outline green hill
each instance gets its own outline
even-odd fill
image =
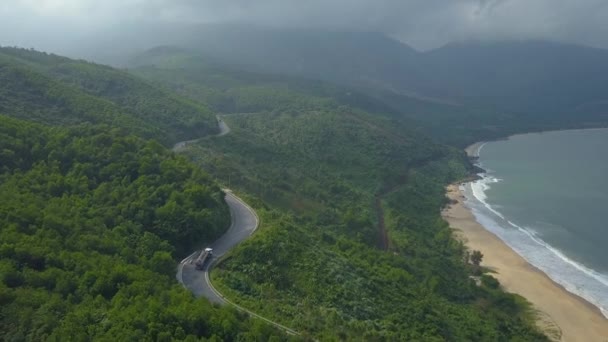
[[[456,241],[438,212],[445,203],[444,186],[468,175],[471,166],[461,150],[440,143],[427,134],[430,126],[394,109],[393,104],[348,88],[315,81],[227,69],[180,50],[150,52],[145,63],[127,73],[104,67],[24,50],[4,49],[0,57],[4,79],[0,102],[9,115],[63,127],[49,127],[0,116],[0,197],[1,242],[0,323],[11,339],[81,339],[178,340],[204,338],[227,340],[266,340],[278,333],[259,322],[249,320],[230,309],[213,307],[203,300],[195,301],[171,279],[176,259],[205,241],[211,241],[227,227],[228,214],[215,180],[245,195],[261,217],[261,229],[232,252],[212,274],[213,281],[231,300],[318,340],[546,340],[536,330],[528,305],[522,298],[501,292],[492,276],[482,274],[479,287],[471,277],[480,274],[469,262],[464,244]],[[204,114],[187,110],[207,106],[229,124],[232,133],[220,138],[207,135],[186,149],[187,154],[204,172],[154,142],[130,135],[155,137],[167,144],[188,135],[184,119]],[[446,115],[445,107],[437,106],[432,113]],[[428,109],[426,100],[414,103]]]
[[[288,112],[283,113],[224,116],[233,131],[221,139],[203,139],[187,153],[222,182],[251,195],[263,223],[261,231],[237,249],[212,275],[215,282],[235,300],[246,307],[322,340],[346,339],[387,340],[544,340],[533,328],[524,301],[487,285],[477,287],[469,277],[475,271],[464,262],[465,248],[452,239],[450,228],[439,218],[439,209],[445,202],[443,185],[466,175],[466,165],[460,152],[413,135],[393,122],[385,122],[356,111]]]
[[[373,86],[342,86],[320,81],[296,78],[285,75],[270,75],[229,66],[195,51],[171,47],[158,47],[132,58],[130,72],[159,86],[168,88],[184,97],[208,106],[215,112],[223,114],[269,112],[287,110],[324,110],[345,106],[363,111],[384,118],[398,121],[403,125],[426,134],[436,141],[461,148],[478,141],[501,138],[515,133],[572,128],[596,127],[604,125],[607,121],[602,113],[604,102],[590,103],[577,108],[575,114],[562,115],[558,112],[529,114],[513,110],[505,110],[482,101],[465,104],[455,101],[426,98]]]
[[[291,108],[300,109],[315,109],[338,105],[347,105],[371,112],[381,112],[387,114],[395,111],[390,106],[363,93],[352,88],[334,85],[326,82],[280,75],[264,74],[228,66],[218,61],[205,57],[194,51],[172,47],[158,47],[138,55],[131,60],[129,72],[168,88],[185,97],[207,105],[213,110],[221,114],[236,113],[247,113]]]
[[[52,124],[61,125],[85,122],[102,123],[126,129],[148,138],[154,138],[169,145],[178,141],[196,138],[217,132],[217,123],[214,114],[201,104],[192,102],[122,71],[95,64],[37,52],[30,50],[10,48],[0,48],[0,111],[11,116]]]
[[[489,41],[453,43],[431,51],[419,52],[396,40],[380,33],[301,29],[278,29],[229,25],[208,25],[181,29],[171,33],[173,45],[194,51],[208,60],[220,61],[236,69],[322,80],[352,88],[391,107],[392,111],[419,122],[420,127],[435,138],[445,143],[462,146],[484,139],[494,139],[517,133],[568,128],[605,127],[608,123],[608,99],[604,90],[608,87],[608,50],[543,41]],[[179,65],[183,60],[173,60],[173,66]]]
[[[381,33],[367,32],[343,32],[332,30],[264,28],[229,24],[192,27],[174,33],[176,45],[196,50],[205,55],[240,67],[266,73],[285,74],[328,81],[346,85],[367,88],[377,88],[401,94],[449,101],[469,106],[483,104],[487,109],[539,118],[545,121],[575,121],[582,116],[587,120],[600,120],[606,124],[606,105],[600,114],[578,109],[586,104],[596,104],[607,100],[604,90],[608,85],[608,50],[546,41],[512,41],[506,40],[453,43],[433,50],[420,52],[397,40]]]
[[[297,80],[283,76],[259,76],[255,73],[237,72],[187,51],[164,48],[150,52],[132,72],[164,85],[191,98],[209,101],[231,128],[231,133],[225,137],[203,139],[185,152],[225,185],[249,195],[262,219],[262,230],[236,250],[212,275],[214,282],[240,304],[320,340],[358,339],[371,340],[544,340],[535,330],[524,300],[497,290],[489,276],[480,288],[468,277],[476,273],[465,261],[465,248],[451,237],[451,231],[439,216],[439,208],[445,205],[444,185],[466,176],[469,165],[461,151],[438,143],[424,134],[424,126],[372,97],[344,88],[320,82]],[[421,101],[408,107],[420,111],[430,109],[434,115],[449,115],[449,106]]]
[[[52,128],[0,116],[0,335],[3,340],[136,340],[140,341],[213,339],[218,340],[266,340],[278,332],[229,309],[214,307],[204,300],[196,300],[174,280],[175,259],[195,249],[198,244],[216,239],[229,226],[229,213],[220,190],[205,173],[182,158],[174,155],[157,143],[122,134],[116,130],[86,125],[70,129]]]

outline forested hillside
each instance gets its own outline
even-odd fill
[[[340,87],[306,81],[295,83],[282,75],[257,78],[255,73],[238,73],[185,51],[164,48],[149,52],[143,60],[148,61],[132,72],[165,85],[186,96],[211,102],[213,108],[227,114],[222,117],[233,131],[221,139],[203,139],[187,151],[188,155],[225,184],[252,197],[263,222],[261,231],[232,254],[212,275],[214,282],[241,304],[302,332],[321,339],[416,340],[473,340],[544,339],[534,329],[525,301],[501,292],[487,275],[479,288],[469,277],[477,271],[467,264],[465,248],[452,239],[450,230],[439,216],[439,208],[445,204],[444,185],[464,177],[469,167],[463,153],[435,142],[421,133],[423,126],[373,98]],[[411,102],[409,108],[448,116],[450,104],[435,104]],[[477,134],[469,128],[461,142]]]
[[[315,110],[332,110],[344,105],[375,115],[380,120],[393,120],[410,129],[421,131],[432,137],[437,141],[458,146],[465,146],[476,141],[504,136],[516,131],[541,129],[540,126],[532,126],[529,121],[518,121],[516,116],[498,113],[478,108],[470,108],[448,102],[430,101],[372,87],[358,89],[319,81],[296,78],[284,75],[269,75],[245,70],[216,61],[191,50],[173,47],[158,47],[141,54],[132,59],[130,72],[157,84],[168,88],[183,96],[205,104],[218,113],[223,114]]]
[[[511,41],[454,43],[431,51],[418,52],[403,43],[380,33],[306,30],[277,30],[266,28],[225,25],[212,25],[175,32],[171,40],[174,45],[193,51],[207,61],[220,61],[236,70],[245,70],[323,80],[351,88],[389,107],[391,111],[418,122],[421,128],[436,139],[445,143],[463,147],[476,141],[503,137],[516,133],[571,128],[604,127],[608,125],[608,98],[604,90],[608,85],[608,50],[542,41]],[[172,66],[192,66],[191,58],[185,65],[183,52],[182,60],[173,60]]]
[[[281,75],[263,74],[229,66],[225,64],[203,56],[195,51],[172,47],[159,47],[138,55],[132,59],[129,71],[136,75],[168,88],[183,96],[207,105],[213,110],[222,114],[281,110],[291,108],[301,110],[306,109],[311,110],[346,105],[370,112],[386,114],[390,114],[395,111],[383,102],[354,89],[316,80],[304,79]]]
[[[51,127],[1,116],[0,155],[1,284],[0,291],[2,332],[10,339],[64,339],[193,340],[199,338],[230,340],[265,340],[285,337],[258,321],[252,321],[230,309],[213,307],[203,300],[196,301],[174,281],[175,261],[215,238],[229,226],[229,215],[217,182],[245,195],[261,217],[261,229],[236,249],[211,273],[214,284],[233,301],[301,332],[304,338],[327,340],[545,340],[532,324],[534,319],[524,299],[502,292],[493,278],[483,274],[479,285],[472,278],[482,271],[470,264],[465,246],[453,239],[451,231],[438,212],[446,204],[443,186],[467,176],[471,167],[463,152],[440,143],[425,133],[432,127],[394,109],[393,104],[348,88],[318,82],[225,69],[182,50],[153,51],[146,63],[129,73],[25,50],[6,49],[0,54],[2,82],[0,102],[10,116],[55,125]],[[220,113],[233,131],[222,138],[205,136],[185,150],[199,168],[146,137],[155,137],[167,146],[190,133],[183,124],[186,117],[213,116]],[[427,109],[427,101],[413,102],[411,110]],[[431,111],[446,115],[442,104]],[[209,108],[214,111],[193,112],[191,108]]]
[[[501,138],[517,133],[572,128],[599,127],[608,125],[608,118],[603,108],[604,102],[591,102],[580,106],[570,112],[561,111],[540,111],[532,113],[494,104],[490,98],[460,102],[448,98],[441,100],[414,96],[397,91],[373,86],[340,86],[321,81],[300,79],[284,75],[270,75],[244,70],[237,66],[231,66],[204,56],[196,51],[173,47],[159,47],[139,55],[131,61],[131,72],[154,83],[168,88],[192,100],[205,104],[218,113],[248,113],[265,111],[298,110],[312,110],[334,108],[341,105],[355,108],[380,117],[398,121],[403,125],[425,133],[436,141],[461,148],[478,141]],[[512,99],[513,104],[524,101]],[[453,70],[460,70],[456,64]],[[504,100],[504,96],[495,96]]]
[[[397,94],[437,100],[446,100],[464,105],[484,105],[485,110],[495,110],[532,117],[543,117],[545,121],[570,119],[574,116],[585,116],[587,120],[600,116],[606,123],[607,97],[603,91],[608,85],[608,50],[544,41],[477,41],[451,44],[429,51],[416,51],[406,44],[384,34],[372,32],[343,32],[332,30],[294,29],[290,30],[231,25],[209,25],[180,32],[174,44],[196,50],[205,55],[241,67],[268,73],[288,74],[358,87],[382,89]]]
[[[0,116],[0,328],[3,340],[134,340],[141,341],[182,340],[265,340],[278,333],[259,322],[254,322],[228,308],[213,307],[205,300],[194,300],[174,279],[176,259],[219,236],[229,224],[229,214],[221,191],[205,173],[182,158],[174,155],[157,143],[122,134],[113,128],[83,125],[72,128],[52,128]]]
[[[215,283],[243,305],[319,339],[414,340],[544,340],[534,329],[524,301],[497,289],[491,280],[479,287],[468,277],[475,272],[465,263],[465,248],[452,239],[450,228],[439,218],[438,209],[445,204],[443,185],[466,175],[466,165],[460,152],[414,137],[387,123],[353,112],[289,112],[224,116],[232,129],[231,134],[221,139],[204,139],[187,153],[221,181],[260,200],[254,203],[263,223],[261,231],[235,251],[211,276]]]
[[[95,64],[42,53],[36,51],[13,48],[0,48],[0,111],[6,115],[58,125],[72,124],[86,122],[101,123],[130,130],[146,137],[156,139],[166,144],[171,144],[181,140],[188,140],[217,132],[217,123],[214,114],[203,105],[184,99],[122,71]]]

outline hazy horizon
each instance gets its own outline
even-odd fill
[[[401,1],[341,0],[301,2],[270,0],[259,1],[254,5],[242,0],[222,2],[183,0],[179,1],[159,0],[149,1],[135,0],[98,2],[90,0],[17,0],[0,4],[0,46],[17,46],[73,56],[90,54],[98,42],[122,40],[136,48],[148,48],[164,42],[160,38],[169,31],[200,24],[235,24],[280,29],[308,29],[377,32],[384,33],[420,51],[430,50],[452,42],[510,40],[544,40],[603,48],[608,48],[608,3],[600,0],[586,0],[577,2],[540,0],[533,1],[513,0],[459,0],[447,3],[438,0],[424,1],[419,0]]]

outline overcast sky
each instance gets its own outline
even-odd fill
[[[547,39],[571,42],[608,48],[608,0],[0,0],[0,45],[16,45],[60,52],[93,33],[131,30],[136,27],[143,29],[158,22],[169,23],[210,23],[244,21],[262,26],[297,27],[367,30],[385,32],[419,49],[428,49],[453,41],[472,39],[514,38],[519,39]]]

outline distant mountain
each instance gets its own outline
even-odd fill
[[[259,29],[232,28],[223,30],[205,31],[199,38],[201,51],[213,57],[220,58],[224,61],[257,68],[266,71],[292,74],[311,78],[359,84],[377,84],[384,87],[398,87],[417,81],[418,71],[414,66],[419,53],[407,46],[380,33],[362,32],[347,32],[296,30],[283,31]],[[413,81],[404,82],[404,76]]]
[[[332,104],[350,106],[368,112],[387,114],[398,114],[395,110],[383,102],[352,87],[336,85],[328,82],[301,78],[294,76],[275,74],[266,74],[235,67],[209,58],[196,51],[169,46],[161,46],[147,51],[134,57],[130,61],[128,70],[139,77],[147,79],[194,101],[204,104],[214,111],[223,114],[282,110],[295,107],[313,110]]]
[[[388,91],[395,94],[437,103],[480,106],[505,112],[538,116],[569,115],[584,116],[584,120],[608,120],[608,94],[603,90],[608,88],[608,50],[542,41],[468,42],[448,45],[428,52],[419,52],[404,44],[381,33],[301,30],[280,30],[237,27],[211,26],[197,29],[176,37],[174,44],[194,49],[213,59],[252,70],[317,79],[368,89]]]
[[[208,56],[221,61],[258,71],[292,75],[354,86],[369,86],[397,91],[415,95],[417,86],[426,84],[423,71],[417,66],[421,54],[412,48],[381,33],[369,32],[351,32],[308,30],[282,30],[214,27],[213,29],[205,29],[196,38],[189,47],[193,47]]]
[[[135,29],[126,31],[123,36],[99,37],[88,42],[89,55],[101,60],[100,50],[104,54],[115,52],[112,60],[125,62],[126,51],[139,54],[155,46],[168,45],[195,50],[210,60],[255,72],[295,76],[315,80],[321,80],[357,88],[364,93],[382,93],[380,97],[404,97],[410,101],[414,100],[452,106],[452,108],[473,107],[480,111],[512,116],[525,116],[539,125],[543,123],[567,122],[569,126],[589,126],[604,125],[608,120],[608,96],[603,91],[608,84],[608,50],[544,41],[483,41],[454,43],[428,52],[417,51],[405,44],[382,33],[295,29],[276,29],[236,25],[210,25],[188,26],[162,25],[154,28],[155,32],[140,32]]]
[[[182,26],[160,25],[151,32],[140,32],[135,29],[128,30],[119,36],[101,36],[83,43],[80,55],[100,62],[123,66],[129,65],[128,50],[133,56],[158,46],[176,46],[196,50],[212,60],[250,70],[268,73],[288,74],[313,79],[352,84],[373,84],[388,88],[403,89],[405,85],[423,82],[415,77],[419,72],[415,63],[420,52],[382,33],[292,29],[283,30],[239,25],[214,25]]]
[[[507,41],[503,42],[472,42],[447,45],[439,49],[425,53],[423,63],[425,71],[425,78],[438,89],[442,89],[447,97],[465,98],[469,102],[482,102],[494,104],[509,110],[531,112],[557,112],[572,111],[596,103],[602,102],[608,99],[608,50],[540,41]]]
[[[183,96],[206,105],[218,113],[233,113],[301,110],[306,108],[310,110],[325,109],[341,105],[403,121],[404,125],[431,135],[437,140],[451,145],[464,146],[476,141],[507,136],[514,133],[560,129],[604,126],[608,121],[602,110],[602,101],[571,111],[532,111],[505,109],[509,105],[524,104],[525,99],[504,96],[505,101],[502,107],[496,104],[501,98],[493,99],[488,96],[467,96],[460,94],[456,97],[433,98],[371,85],[334,85],[330,82],[319,81],[278,74],[268,74],[242,70],[246,67],[229,66],[222,62],[189,49],[164,46],[152,49],[133,58],[130,71],[136,75],[170,89]],[[518,108],[528,109],[522,105]]]

